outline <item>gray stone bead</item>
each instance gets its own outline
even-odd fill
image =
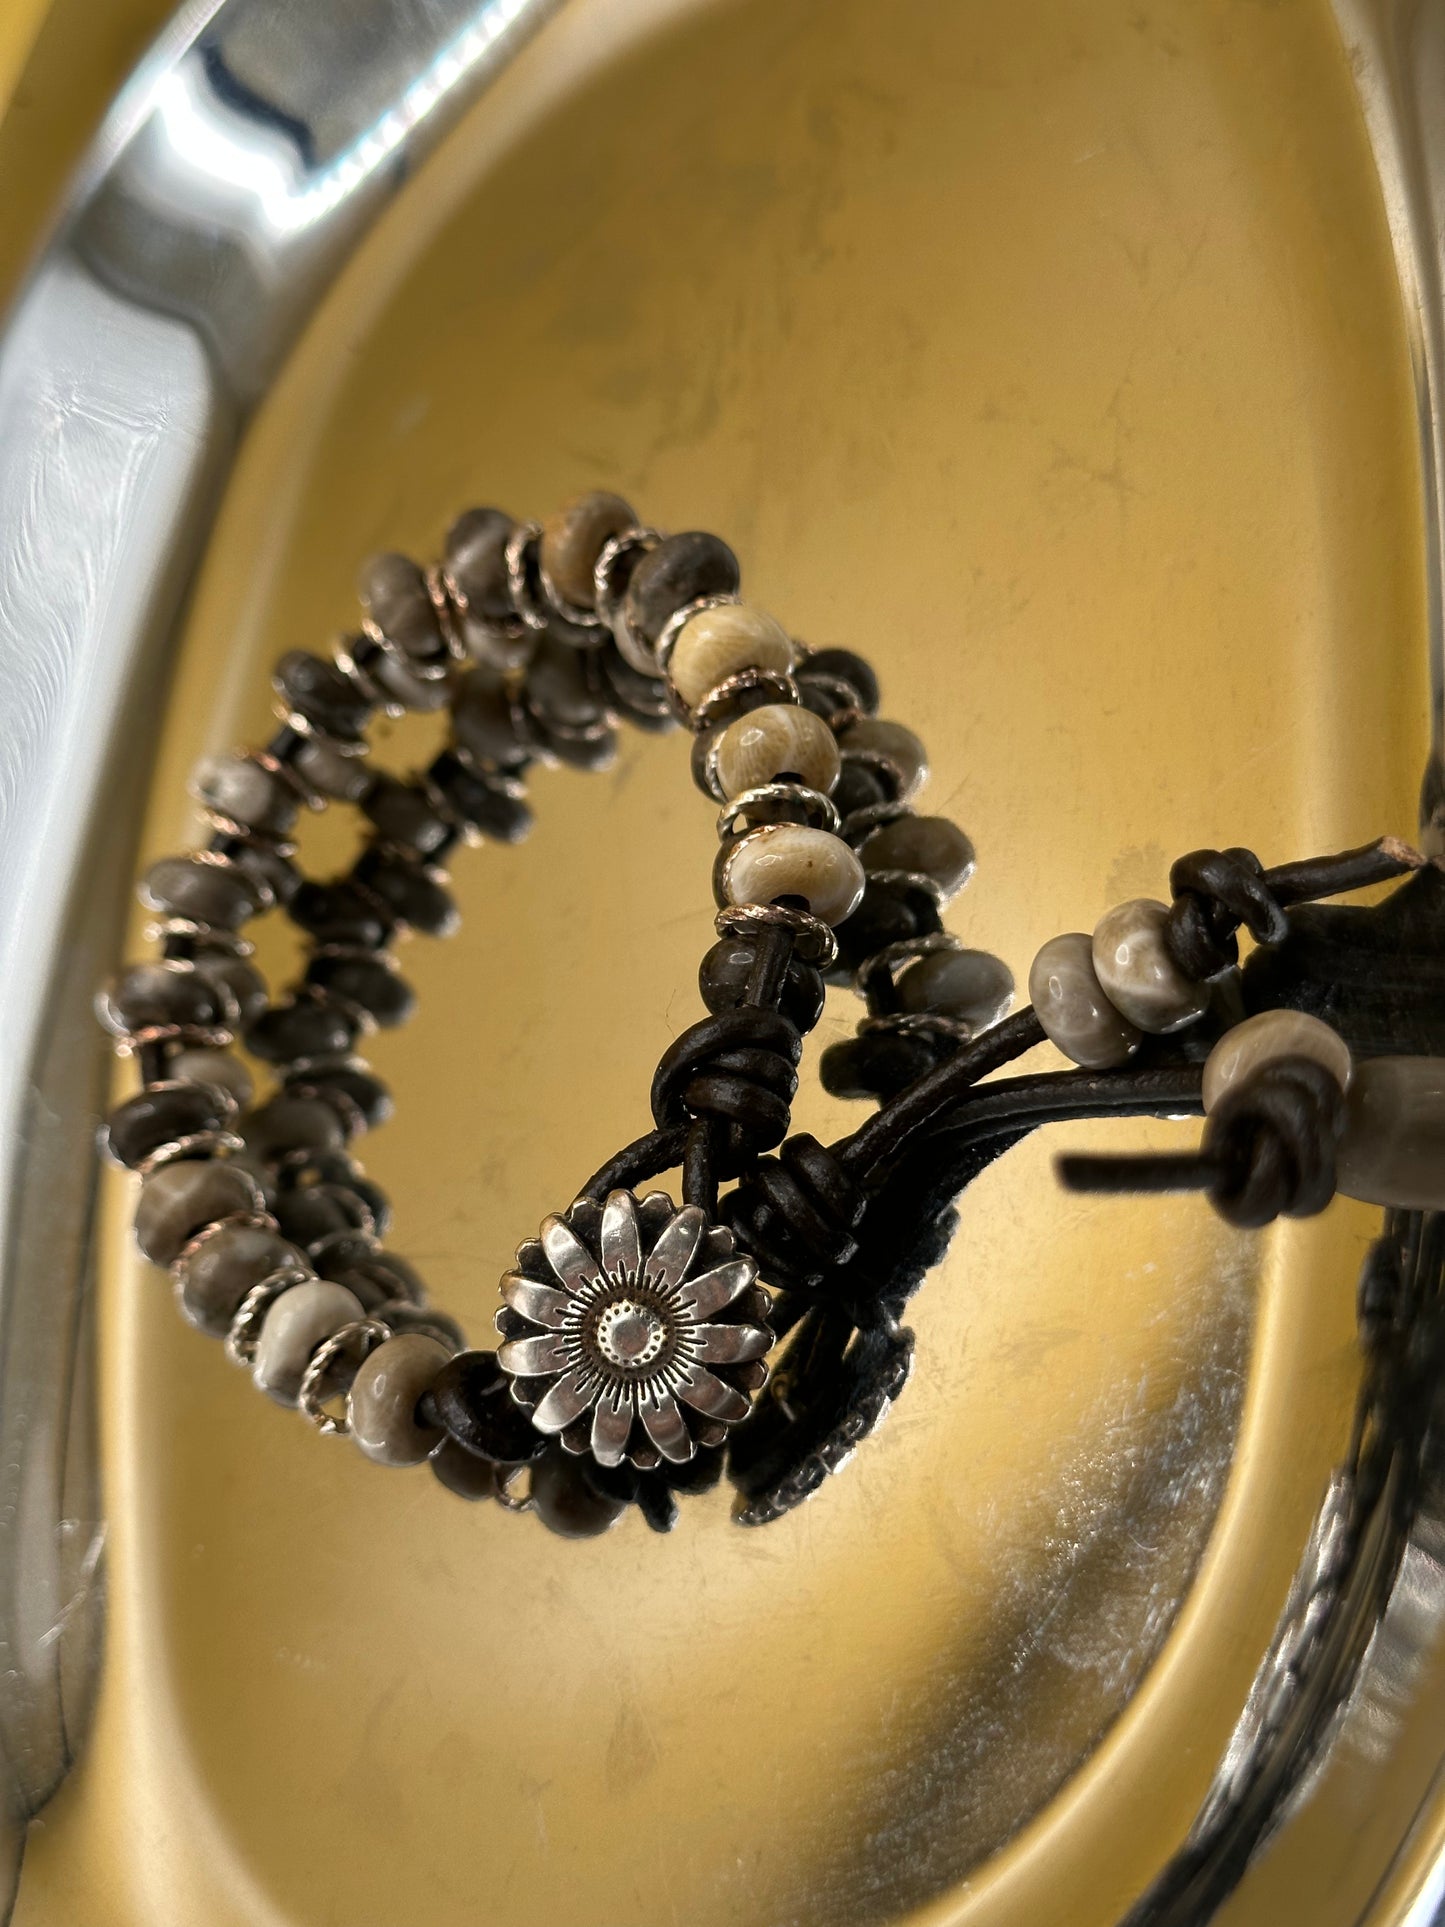
[[[883,825],[867,837],[859,852],[865,871],[872,873],[894,871],[925,876],[937,885],[945,901],[956,895],[972,875],[976,853],[969,837],[951,821],[940,817],[921,817],[909,815]]]
[[[305,1150],[325,1153],[342,1150],[345,1143],[345,1132],[335,1109],[320,1098],[283,1094],[275,1096],[245,1119],[240,1132],[248,1151],[255,1157],[265,1160],[274,1159],[291,1150]]]
[[[424,573],[414,561],[403,555],[388,552],[374,556],[364,564],[358,578],[358,590],[365,609],[381,633],[402,652],[422,661],[439,655],[444,647],[436,609],[429,594]]]
[[[202,1158],[181,1160],[162,1166],[143,1181],[134,1217],[136,1242],[143,1255],[161,1267],[173,1264],[188,1241],[206,1226],[236,1215],[255,1212],[260,1201],[248,1174],[224,1161]]]
[[[495,623],[503,620],[512,612],[505,550],[516,525],[511,517],[496,508],[481,507],[468,510],[454,522],[447,535],[444,549],[445,567],[472,612]]]
[[[137,891],[143,906],[159,913],[187,918],[218,928],[236,929],[263,906],[263,897],[246,875],[227,865],[207,861],[201,855],[179,855],[160,859],[149,867]]]
[[[1331,1073],[1344,1090],[1350,1084],[1353,1058],[1342,1037],[1329,1025],[1304,1012],[1278,1009],[1261,1012],[1232,1026],[1214,1045],[1205,1064],[1202,1082],[1202,1100],[1206,1114],[1212,1111],[1226,1091],[1244,1082],[1266,1063],[1284,1057],[1302,1057],[1318,1063]]]
[[[336,1283],[317,1279],[296,1285],[281,1293],[266,1312],[252,1366],[252,1375],[256,1386],[281,1405],[295,1405],[310,1356],[325,1339],[362,1316],[362,1308],[352,1293]]]
[[[596,490],[577,496],[543,522],[540,544],[540,563],[554,589],[568,603],[588,611],[595,607],[594,569],[606,541],[637,525],[633,509],[623,498],[607,491]]]
[[[516,737],[510,701],[500,671],[481,663],[462,676],[453,705],[453,729],[460,747],[481,762],[505,769],[525,761],[526,754]]]
[[[211,1336],[224,1337],[247,1294],[253,1287],[288,1264],[307,1269],[303,1255],[277,1232],[265,1227],[237,1223],[225,1225],[203,1241],[178,1270],[177,1295],[184,1316],[195,1327]]]
[[[903,1012],[920,1014],[930,1012],[946,1015],[981,1031],[1005,1015],[1012,1001],[1014,986],[1013,975],[1001,959],[985,951],[965,950],[941,951],[923,956],[909,966],[897,980],[898,999]]]
[[[655,643],[661,631],[673,614],[687,603],[707,596],[737,593],[741,576],[736,556],[722,539],[705,532],[691,531],[670,536],[641,558],[633,571],[625,596],[625,614],[634,631],[649,644]]]
[[[347,1408],[351,1434],[364,1455],[377,1463],[398,1468],[422,1463],[442,1440],[443,1427],[418,1421],[417,1404],[451,1356],[445,1347],[429,1336],[411,1332],[385,1341],[363,1361],[349,1390]]]
[[[928,766],[926,748],[913,731],[898,723],[866,715],[840,731],[838,741],[845,760],[850,753],[860,754],[871,763],[879,761],[887,765],[895,780],[898,801],[910,801],[927,780]]]
[[[1355,1063],[1347,1095],[1344,1133],[1337,1150],[1337,1189],[1345,1195],[1398,1210],[1445,1210],[1445,1058],[1395,1056],[1366,1059]]]
[[[1029,981],[1030,1001],[1048,1037],[1067,1058],[1085,1068],[1102,1069],[1119,1066],[1131,1057],[1141,1041],[1140,1033],[1111,1003],[1100,984],[1094,966],[1091,936],[1076,932],[1054,937],[1040,949],[1031,967]]]
[[[372,780],[372,773],[363,755],[347,755],[324,738],[307,738],[297,745],[291,760],[299,776],[320,795],[342,801],[358,802],[366,795]]]
[[[193,790],[199,800],[225,818],[250,829],[284,837],[295,824],[299,800],[285,781],[257,762],[240,754],[205,759],[197,768],[193,777]]]
[[[240,1111],[250,1104],[254,1089],[253,1080],[245,1063],[231,1052],[221,1050],[193,1049],[179,1052],[169,1061],[168,1072],[170,1077],[179,1081],[210,1084],[230,1093]]]
[[[244,1029],[268,1008],[269,994],[265,979],[252,963],[245,959],[214,951],[201,951],[193,961],[196,974],[211,985],[222,987],[234,1001],[238,1015],[238,1027]]]
[[[1153,1034],[1167,1034],[1183,1027],[1201,1015],[1209,1003],[1208,987],[1189,978],[1177,965],[1164,939],[1169,907],[1155,899],[1129,900],[1106,913],[1093,933],[1092,950],[1095,971],[1106,995],[1126,1019],[1141,1030]]]

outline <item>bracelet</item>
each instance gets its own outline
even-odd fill
[[[274,672],[280,728],[265,747],[204,764],[193,787],[212,829],[206,848],[154,862],[140,885],[162,956],[124,968],[98,1002],[119,1053],[138,1061],[142,1089],[112,1112],[104,1137],[111,1158],[138,1173],[137,1244],[173,1278],[180,1307],[273,1397],[387,1466],[422,1464],[461,1497],[494,1499],[570,1536],[602,1531],[632,1505],[659,1531],[676,1522],[677,1496],[732,1479],[740,1523],[777,1519],[839,1469],[900,1393],[913,1360],[903,1307],[948,1246],[966,1183],[1037,1124],[1083,1115],[1206,1115],[1199,1152],[1142,1158],[1062,1158],[1063,1180],[1088,1190],[1201,1188],[1234,1224],[1322,1210],[1337,1190],[1409,1211],[1445,1203],[1440,1021],[1426,992],[1445,937],[1445,878],[1398,841],[1267,871],[1248,850],[1196,851],[1170,872],[1171,904],[1140,899],[1042,947],[1029,974],[1032,1007],[1013,1015],[1007,966],[943,930],[941,911],[973,873],[973,844],[950,821],[913,812],[928,769],[919,737],[880,716],[876,675],[850,650],[807,647],[741,598],[737,558],[715,535],[653,531],[615,494],[591,492],[540,525],[475,508],[452,525],[439,568],[384,554],[362,571],[363,624],[328,660],[293,650]],[[530,824],[524,778],[534,764],[606,765],[621,722],[693,731],[693,779],[717,808],[716,937],[698,972],[706,1015],[663,1051],[651,1089],[654,1127],[611,1158],[518,1252],[503,1282],[496,1351],[471,1348],[407,1263],[383,1245],[390,1207],[350,1148],[389,1114],[389,1093],[354,1048],[371,1027],[403,1022],[415,1002],[387,947],[409,931],[441,937],[457,922],[443,865],[459,842],[521,840]],[[822,1053],[820,1078],[833,1094],[883,1100],[860,1131],[830,1147],[788,1129],[804,1035],[819,1021],[827,983],[853,985],[867,1009],[854,1038]],[[300,874],[291,835],[301,808],[357,804],[372,832],[348,876],[321,882]],[[365,730],[374,712],[447,711],[450,738],[425,771],[405,781],[368,764]],[[311,940],[303,981],[273,1004],[241,927],[279,906]],[[1048,1038],[1076,1069],[1005,1079],[989,1076]],[[1323,907],[1317,899],[1406,877],[1375,909]],[[236,1039],[276,1077],[260,1104]],[[680,1170],[681,1202],[646,1184]],[[1257,945],[1241,967],[1237,930]]]

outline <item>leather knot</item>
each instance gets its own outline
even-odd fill
[[[659,1127],[676,1126],[691,1118],[713,1120],[729,1126],[733,1161],[780,1144],[789,1127],[791,1100],[797,1088],[796,1066],[802,1050],[798,1029],[777,1011],[742,1006],[703,1019],[682,1033],[662,1056],[652,1083],[652,1111]]]
[[[864,1213],[866,1199],[832,1153],[809,1134],[798,1134],[784,1142],[779,1156],[760,1159],[749,1175],[723,1203],[725,1219],[774,1285],[787,1289],[815,1289],[831,1269],[847,1263],[858,1251],[856,1232]]]
[[[1288,933],[1286,914],[1263,880],[1263,867],[1254,853],[1242,847],[1221,851],[1204,849],[1189,853],[1177,861],[1170,870],[1170,888],[1174,899],[1165,928],[1165,940],[1174,960],[1187,977],[1200,982],[1214,978],[1238,962],[1237,930],[1243,924],[1258,943],[1279,943]]]
[[[1303,1217],[1323,1211],[1335,1195],[1336,1147],[1343,1128],[1345,1104],[1339,1082],[1321,1064],[1301,1057],[1284,1057],[1266,1064],[1255,1077],[1227,1092],[1207,1119],[1203,1148],[1218,1164],[1209,1188],[1212,1202],[1228,1222],[1242,1228],[1259,1228],[1280,1215]]]

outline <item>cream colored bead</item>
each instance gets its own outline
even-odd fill
[[[1243,1082],[1267,1062],[1284,1057],[1303,1057],[1323,1065],[1345,1089],[1351,1081],[1352,1059],[1345,1041],[1328,1025],[1305,1013],[1286,1009],[1264,1011],[1235,1025],[1215,1044],[1205,1064],[1202,1083],[1204,1112],[1211,1112],[1225,1092]]]
[[[803,899],[811,913],[832,926],[844,921],[859,904],[866,880],[858,857],[841,839],[828,832],[796,825],[780,824],[762,827],[745,835],[730,851],[724,866],[724,891],[728,902],[735,905],[767,905],[785,898]]]
[[[1445,1210],[1445,1059],[1383,1056],[1356,1063],[1347,1095],[1345,1129],[1337,1151],[1337,1189],[1346,1196],[1402,1210]]]
[[[1093,965],[1105,994],[1124,1017],[1142,1031],[1164,1035],[1186,1025],[1201,1014],[1209,1002],[1208,988],[1185,976],[1173,959],[1163,936],[1170,909],[1160,901],[1142,898],[1130,900],[1109,910],[1096,927],[1092,942]]]
[[[1085,1068],[1102,1069],[1118,1066],[1131,1057],[1141,1041],[1140,1032],[1111,1003],[1099,981],[1093,962],[1092,938],[1082,932],[1061,934],[1045,944],[1035,958],[1029,973],[1030,1002],[1048,1037],[1067,1058]]]
[[[364,1314],[360,1302],[348,1289],[334,1282],[317,1279],[298,1284],[281,1293],[266,1312],[252,1366],[252,1375],[257,1386],[280,1404],[295,1405],[310,1356],[325,1339]]]
[[[792,776],[825,795],[833,789],[841,767],[836,738],[826,722],[810,710],[789,704],[769,704],[745,713],[723,731],[715,751],[715,772],[725,798],[732,799],[745,791]]]
[[[782,627],[773,618],[744,604],[723,604],[699,612],[683,625],[677,636],[668,665],[668,675],[681,700],[692,708],[728,677],[751,667],[787,672],[794,662],[794,645]]]
[[[442,1427],[419,1423],[416,1410],[419,1400],[431,1387],[451,1354],[444,1345],[423,1334],[402,1334],[385,1341],[363,1361],[348,1394],[348,1418],[351,1434],[365,1456],[380,1464],[399,1467],[422,1463],[441,1440]]]

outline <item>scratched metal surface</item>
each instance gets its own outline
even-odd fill
[[[715,525],[738,545],[752,591],[808,636],[863,646],[881,662],[893,713],[923,721],[936,753],[933,798],[977,837],[981,872],[954,919],[1021,969],[1041,937],[1162,884],[1170,856],[1216,830],[1200,799],[1230,799],[1229,835],[1281,853],[1409,827],[1424,745],[1424,595],[1413,396],[1386,231],[1348,69],[1324,7],[1028,10],[731,5],[666,9],[574,0],[368,236],[263,404],[227,489],[168,692],[143,848],[189,835],[183,776],[198,752],[256,732],[268,660],[347,621],[354,558],[382,542],[430,549],[451,510],[480,495],[532,512],[595,478],[620,485],[665,526]],[[708,1500],[663,1544],[632,1523],[596,1546],[571,1547],[330,1450],[257,1400],[125,1254],[122,1186],[109,1186],[99,1240],[112,1589],[106,1668],[90,1754],[33,1839],[19,1920],[390,1921],[425,1895],[431,1920],[559,1921],[652,1922],[1114,1921],[1188,1827],[1268,1639],[1348,1420],[1357,1376],[1349,1292],[1366,1213],[1258,1244],[1228,1238],[1187,1202],[1085,1210],[1054,1190],[1047,1141],[1015,1154],[970,1198],[958,1247],[918,1304],[919,1374],[878,1443],[795,1519],[749,1538]],[[376,1054],[399,1105],[367,1161],[398,1202],[397,1240],[476,1333],[509,1250],[638,1121],[651,1062],[695,1010],[690,977],[707,936],[708,824],[670,743],[635,745],[608,778],[546,780],[533,843],[457,865],[464,934],[406,959],[424,1015]],[[242,396],[262,380],[223,326],[202,331]],[[852,1113],[811,1096],[799,1124],[836,1135]],[[384,748],[403,765],[428,735],[409,727]],[[119,849],[101,867],[117,898],[131,864]],[[335,861],[347,837],[328,826],[310,853]]]

